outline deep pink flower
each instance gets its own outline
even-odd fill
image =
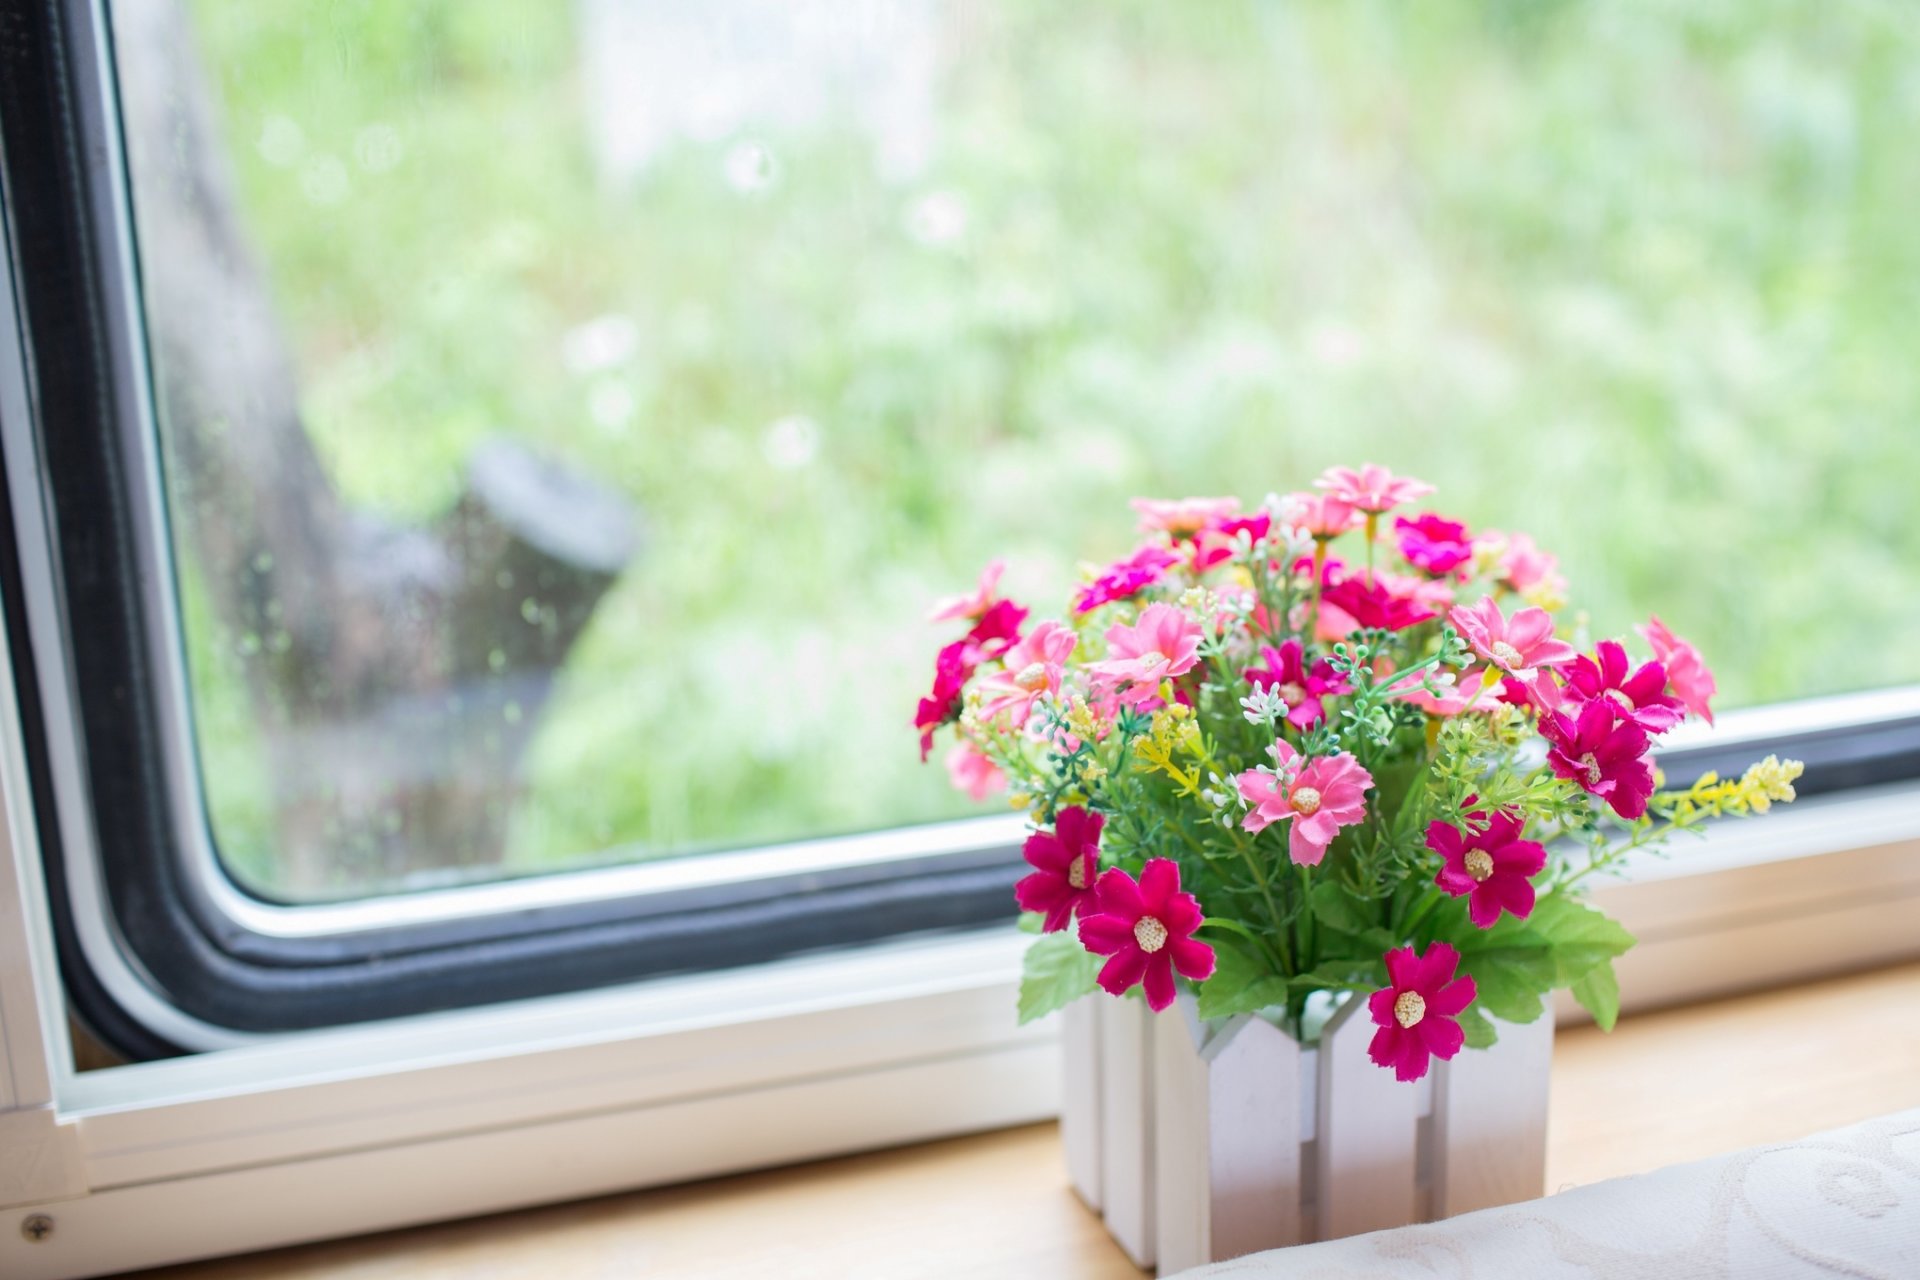
[[[921,757],[923,764],[930,754],[935,729],[959,716],[965,683],[972,675],[979,661],[979,647],[964,638],[942,648],[936,658],[934,682],[931,693],[919,701],[913,726],[921,731]]]
[[[1300,729],[1311,729],[1326,719],[1323,698],[1350,693],[1351,686],[1345,677],[1336,671],[1330,661],[1322,657],[1309,671],[1305,666],[1303,647],[1297,639],[1288,638],[1278,648],[1262,645],[1260,651],[1265,668],[1249,667],[1244,676],[1257,689],[1275,688],[1288,709],[1286,719]]]
[[[1351,503],[1332,495],[1297,492],[1287,496],[1283,503],[1282,518],[1290,525],[1323,542],[1338,536],[1362,523],[1360,514]]]
[[[1398,631],[1432,619],[1438,615],[1410,596],[1396,593],[1384,574],[1369,583],[1361,573],[1343,578],[1324,590],[1321,597],[1323,615],[1333,609],[1353,624],[1347,631],[1359,628],[1373,628]]]
[[[1522,709],[1530,709],[1541,717],[1559,710],[1565,700],[1565,691],[1550,669],[1537,672],[1532,680],[1522,680],[1506,674],[1501,677],[1501,691],[1497,700]]]
[[[1611,703],[1604,699],[1583,703],[1575,717],[1563,711],[1541,717],[1540,731],[1551,745],[1547,763],[1557,776],[1576,781],[1585,791],[1605,799],[1622,818],[1636,819],[1643,815],[1654,788],[1653,768],[1647,756],[1648,739],[1645,731],[1633,721],[1618,718]]]
[[[1554,638],[1552,619],[1542,608],[1524,607],[1507,620],[1492,596],[1486,596],[1472,606],[1456,607],[1449,612],[1449,620],[1479,657],[1524,682],[1531,681],[1537,669],[1569,662],[1578,655],[1572,645]]]
[[[1370,995],[1368,1009],[1378,1028],[1370,1044],[1369,1055],[1377,1065],[1393,1068],[1399,1082],[1417,1081],[1427,1073],[1431,1057],[1449,1061],[1464,1046],[1464,1033],[1457,1019],[1478,994],[1476,984],[1470,976],[1455,977],[1460,954],[1447,943],[1435,942],[1418,958],[1410,946],[1387,951],[1384,957],[1390,986]]]
[[[977,650],[976,662],[1001,657],[1019,638],[1021,625],[1030,611],[1008,599],[1001,599],[989,606],[966,636],[965,641]]]
[[[1082,587],[1075,603],[1076,612],[1087,613],[1107,603],[1128,598],[1160,580],[1168,569],[1180,562],[1180,556],[1161,546],[1150,544],[1139,548],[1127,559],[1109,566],[1091,582]]]
[[[1659,661],[1649,662],[1632,671],[1625,648],[1616,641],[1604,640],[1596,645],[1597,660],[1582,655],[1564,670],[1567,694],[1581,701],[1604,699],[1612,703],[1618,715],[1634,721],[1650,734],[1661,734],[1676,725],[1685,717],[1682,700],[1667,694],[1668,672]]]
[[[1415,519],[1396,518],[1394,525],[1397,540],[1402,554],[1410,563],[1437,577],[1455,573],[1468,564],[1473,556],[1472,543],[1465,524],[1426,512]]]
[[[1655,656],[1666,668],[1669,687],[1688,710],[1712,724],[1713,718],[1709,703],[1718,690],[1715,678],[1696,648],[1670,631],[1657,617],[1653,616],[1646,627],[1639,629],[1653,649]]]
[[[985,800],[989,794],[1005,789],[1007,782],[1006,775],[992,759],[970,742],[960,741],[955,744],[944,759],[951,783],[956,789],[964,791],[975,803]]]
[[[1003,669],[983,678],[979,686],[982,696],[980,716],[986,722],[1005,714],[1016,728],[1026,726],[1035,701],[1043,695],[1058,696],[1061,686],[1065,662],[1077,645],[1077,634],[1058,621],[1045,620],[1003,655]]]
[[[946,597],[936,602],[928,616],[930,621],[961,619],[976,621],[982,617],[998,598],[996,591],[997,584],[1005,569],[1005,561],[995,559],[984,567],[974,593]]]
[[[1215,964],[1214,950],[1191,936],[1204,917],[1196,897],[1180,889],[1179,867],[1172,859],[1149,858],[1137,883],[1120,868],[1109,869],[1099,879],[1094,909],[1081,915],[1080,939],[1091,953],[1111,956],[1096,979],[1105,991],[1118,996],[1140,983],[1150,1009],[1161,1012],[1173,1002],[1175,994],[1174,971],[1196,982],[1212,976]]]
[[[1109,658],[1088,664],[1087,669],[1101,684],[1119,687],[1121,700],[1134,706],[1158,697],[1159,682],[1182,675],[1196,665],[1202,628],[1185,613],[1172,605],[1158,603],[1147,606],[1135,625],[1116,624],[1106,632]]]
[[[1374,783],[1371,774],[1349,753],[1304,760],[1286,741],[1277,741],[1270,749],[1278,774],[1255,768],[1239,774],[1234,781],[1241,797],[1253,807],[1242,821],[1245,830],[1255,833],[1276,822],[1290,820],[1289,858],[1298,865],[1318,865],[1341,828],[1358,823],[1365,818],[1364,792]]]
[[[1466,831],[1438,819],[1427,827],[1426,846],[1441,855],[1444,865],[1435,878],[1436,885],[1453,897],[1467,896],[1471,923],[1483,929],[1493,927],[1503,909],[1518,919],[1526,919],[1534,909],[1536,893],[1530,879],[1544,868],[1547,854],[1541,843],[1521,839],[1525,819],[1510,809],[1466,813]]]
[[[1063,929],[1076,911],[1084,918],[1093,910],[1098,872],[1098,848],[1105,817],[1078,806],[1069,806],[1057,812],[1053,833],[1037,831],[1030,835],[1023,846],[1023,858],[1036,869],[1015,884],[1016,901],[1022,910],[1044,914],[1043,931],[1051,932]]]
[[[1189,498],[1174,500],[1135,498],[1130,505],[1141,515],[1140,526],[1142,530],[1164,530],[1176,540],[1191,538],[1202,529],[1231,517],[1239,511],[1239,502],[1235,497],[1219,498]]]
[[[1192,546],[1193,568],[1196,573],[1202,573],[1231,558],[1239,550],[1239,534],[1246,533],[1250,543],[1258,543],[1269,535],[1271,528],[1271,516],[1263,510],[1251,516],[1236,516],[1219,520],[1202,528],[1195,537]]]
[[[1432,485],[1411,478],[1397,477],[1387,468],[1369,463],[1357,470],[1341,467],[1330,467],[1315,483],[1316,487],[1366,513],[1378,515],[1400,504],[1435,492]]]

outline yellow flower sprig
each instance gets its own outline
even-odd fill
[[[1797,798],[1793,784],[1803,773],[1804,765],[1798,760],[1781,760],[1772,754],[1751,765],[1738,780],[1723,780],[1714,771],[1705,772],[1686,792],[1670,793],[1670,820],[1677,826],[1687,826],[1707,818],[1764,814],[1776,803],[1787,803]]]

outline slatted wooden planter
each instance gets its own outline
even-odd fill
[[[1365,1055],[1374,1030],[1362,1000],[1350,1000],[1328,1021],[1318,1045],[1307,1049],[1259,1017],[1240,1017],[1214,1027],[1199,1022],[1191,996],[1156,1016],[1139,1001],[1095,996],[1065,1011],[1066,1078],[1061,1130],[1072,1184],[1135,1263],[1166,1273],[1259,1250],[1356,1234],[1537,1197],[1544,1191],[1546,1103],[1553,1028],[1550,1012],[1530,1025],[1499,1024],[1499,1043],[1488,1051],[1466,1050],[1416,1084],[1402,1085]]]

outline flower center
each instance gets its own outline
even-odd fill
[[[1497,663],[1509,669],[1517,668],[1524,665],[1523,657],[1517,649],[1506,641],[1494,641],[1490,647],[1490,652]]]
[[[1152,668],[1168,661],[1165,655],[1157,651],[1148,651],[1139,655],[1137,660],[1143,667]]]
[[[1285,704],[1290,708],[1297,707],[1305,700],[1306,691],[1300,684],[1289,682],[1281,684],[1278,688],[1279,695]]]
[[[1289,800],[1291,806],[1296,813],[1309,816],[1317,812],[1322,803],[1322,796],[1319,790],[1310,786],[1297,787],[1290,793]]]
[[[1077,856],[1072,859],[1068,869],[1067,879],[1071,887],[1076,890],[1085,890],[1089,884],[1087,868],[1089,860],[1086,856]]]
[[[1394,1003],[1394,1016],[1399,1025],[1403,1028],[1409,1029],[1420,1022],[1424,1017],[1426,1009],[1425,1000],[1419,993],[1412,991],[1401,992]]]
[[[1168,931],[1162,922],[1151,916],[1142,916],[1135,924],[1134,933],[1137,943],[1143,951],[1149,954],[1156,953],[1166,945],[1168,938]]]
[[[1047,670],[1045,664],[1035,661],[1021,670],[1014,678],[1014,684],[1023,690],[1033,692],[1045,687],[1047,683]]]
[[[1583,770],[1589,787],[1596,786],[1603,780],[1603,770],[1597,762],[1594,754],[1590,752],[1581,757],[1576,763],[1577,767]]]
[[[1475,881],[1483,883],[1490,878],[1494,871],[1494,863],[1489,853],[1482,849],[1474,848],[1467,851],[1464,857],[1464,865],[1467,872]]]
[[[1629,713],[1636,711],[1637,707],[1633,699],[1620,688],[1609,688],[1604,691],[1605,696]]]

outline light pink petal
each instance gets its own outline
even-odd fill
[[[1326,840],[1319,840],[1309,827],[1309,822],[1296,821],[1289,839],[1289,858],[1296,865],[1311,866],[1318,865],[1325,855],[1331,836]]]

